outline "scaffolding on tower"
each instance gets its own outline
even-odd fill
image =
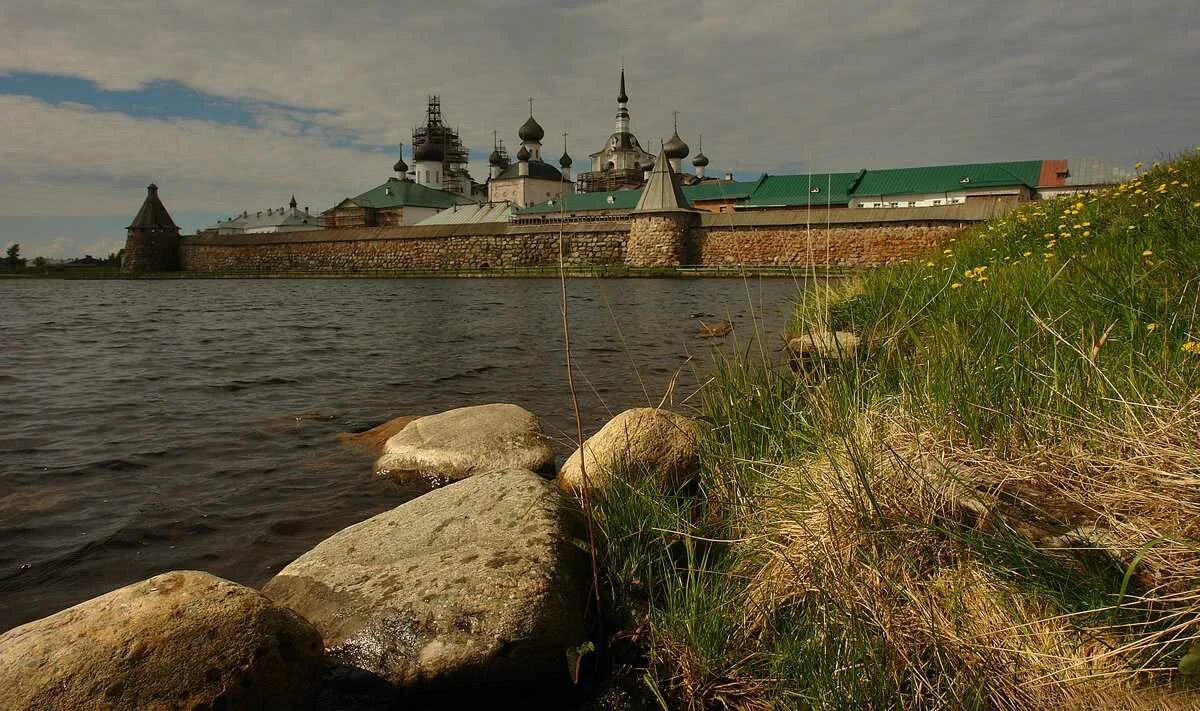
[[[471,195],[473,181],[468,170],[469,154],[463,145],[457,130],[446,125],[441,108],[440,97],[436,95],[428,95],[426,125],[413,127],[412,142],[414,149],[428,141],[440,146],[443,152],[443,189],[465,196]]]

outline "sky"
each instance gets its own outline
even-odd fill
[[[700,133],[711,174],[730,172],[746,179],[760,174],[1043,158],[1094,158],[1122,167],[1200,144],[1200,14],[1195,0],[1011,0],[894,0],[886,2],[584,0],[300,2],[5,0],[0,13],[0,244],[21,243],[23,256],[67,257],[115,252],[151,181],[185,233],[233,214],[285,205],[292,194],[316,213],[383,182],[424,112],[427,94],[440,94],[447,122],[460,128],[477,179],[484,179],[494,130],[514,149],[532,96],[536,118],[546,130],[546,157],[560,155],[564,131],[577,171],[612,131],[619,66],[625,63],[633,131],[647,147],[671,135],[673,110],[694,155]]]

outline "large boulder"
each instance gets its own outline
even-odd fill
[[[386,441],[382,456],[376,461],[375,474],[376,478],[388,478],[403,485],[422,484],[433,488],[486,472],[514,468],[528,470],[554,476],[554,456],[535,415],[521,407],[510,404],[489,404],[460,408],[416,419]]]
[[[651,474],[656,477],[658,485],[666,489],[677,487],[686,481],[698,468],[699,427],[695,421],[681,414],[657,408],[634,408],[620,413],[589,438],[566,461],[556,480],[561,489],[568,491],[579,491],[583,486],[585,468],[589,487],[594,488],[606,485],[614,471],[620,469]]]
[[[319,688],[323,664],[321,638],[314,628],[293,612],[276,605],[255,590],[200,572],[177,570],[126,586],[48,617],[15,628],[0,636],[0,709],[118,709],[169,708],[200,709],[235,708],[290,709],[311,707]]]
[[[262,589],[266,595],[302,614],[320,630],[329,655],[338,661],[379,675],[397,686],[425,691],[484,684],[542,687],[568,679],[567,650],[585,640],[584,613],[588,580],[586,557],[573,541],[582,538],[571,510],[550,482],[527,470],[511,469],[475,476],[431,492],[335,534],[287,566]]]

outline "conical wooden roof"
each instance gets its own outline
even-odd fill
[[[147,197],[133,221],[126,229],[179,229],[173,221],[167,210],[158,197],[158,187],[152,183],[147,188]]]
[[[673,170],[664,150],[661,150],[655,162],[655,167],[636,207],[634,212],[662,212],[693,211],[688,201],[681,190]]]

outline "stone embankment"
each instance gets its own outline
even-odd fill
[[[621,413],[573,453],[555,483],[553,455],[534,415],[516,405],[494,404],[462,408],[420,418],[397,418],[348,441],[374,452],[386,435],[377,475],[436,488],[395,508],[337,532],[278,572],[259,592],[199,571],[173,571],[137,582],[0,635],[0,708],[17,710],[63,708],[303,709],[361,703],[387,708],[403,699],[446,699],[446,693],[495,705],[559,708],[574,702],[574,671],[568,661],[588,648],[590,574],[578,504],[562,492],[579,490],[581,462],[586,466],[589,487],[601,487],[616,476],[653,476],[662,487],[686,483],[697,468],[698,424],[678,414],[644,407]]]

